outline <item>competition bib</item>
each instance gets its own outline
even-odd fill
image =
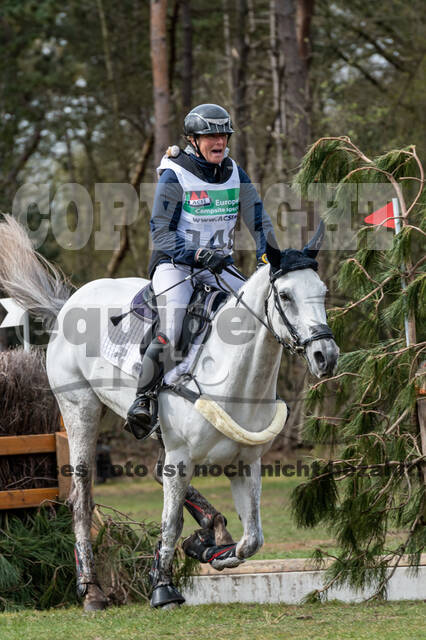
[[[232,159],[233,169],[231,176],[225,183],[217,184],[211,184],[203,181],[197,176],[165,157],[160,165],[160,169],[171,168],[176,174],[184,193],[181,216],[177,228],[177,234],[184,242],[187,249],[200,247],[219,248],[226,254],[232,254],[234,229],[237,221],[239,206],[240,180],[236,163]]]

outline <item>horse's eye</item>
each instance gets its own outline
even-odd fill
[[[280,295],[280,299],[284,302],[290,302],[290,300],[291,300],[289,296],[286,292],[282,292],[278,295]]]

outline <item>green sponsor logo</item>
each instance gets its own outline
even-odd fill
[[[184,211],[192,215],[204,217],[223,215],[230,215],[238,213],[239,203],[239,187],[220,190],[215,190],[189,191],[185,193],[185,200],[183,206]]]

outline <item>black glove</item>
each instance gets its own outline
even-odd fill
[[[212,272],[221,273],[222,269],[228,264],[228,256],[226,256],[219,250],[212,249],[206,248],[201,248],[196,251],[195,256],[195,261],[198,265],[209,268]]]

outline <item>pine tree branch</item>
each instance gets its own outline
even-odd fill
[[[406,217],[407,217],[418,201],[423,191],[424,186],[424,171],[423,166],[418,157],[415,146],[410,147],[414,150],[410,154],[415,160],[418,166],[420,174],[420,180],[421,182],[417,193],[406,213]]]
[[[414,274],[419,267],[425,262],[426,262],[426,256],[425,256],[418,260],[418,261],[411,269],[409,273],[408,271],[408,275]]]
[[[387,93],[387,89],[381,85],[379,81],[372,75],[358,62],[357,62],[347,55],[340,49],[335,45],[331,45],[331,46],[335,53],[343,59],[346,63],[355,68],[374,86],[382,93]]]
[[[412,176],[401,176],[399,179],[400,181],[405,180],[416,181],[422,183],[420,184],[425,184],[426,181],[416,177]]]
[[[380,386],[379,389],[379,394],[377,398],[371,402],[367,403],[362,402],[369,391],[374,381],[375,380],[371,379],[365,391],[364,392],[360,402],[356,405],[362,407],[367,407],[375,404],[381,400],[382,396],[382,392]],[[381,416],[386,415],[381,412]]]
[[[384,288],[382,287],[389,281],[394,278],[393,274],[383,280],[382,283],[359,300],[354,302],[347,307],[340,313],[335,316],[337,317],[341,317],[345,315],[352,309],[358,306],[380,290]],[[334,308],[329,311],[341,311],[337,308]]]
[[[323,137],[316,141],[311,147],[309,151],[310,155],[322,142],[329,141],[340,141],[350,145],[350,147],[342,147],[341,150],[347,151],[351,153],[355,153],[361,160],[367,163],[371,163],[372,161],[362,153],[360,149],[354,144],[348,136],[338,136],[340,137],[332,136],[327,137]]]
[[[406,227],[404,228],[408,229],[412,229],[419,232],[420,233],[425,236],[426,236],[426,232],[425,232],[421,229],[419,227],[412,225],[408,225],[408,224],[404,226]]]
[[[389,581],[393,576],[400,563],[403,556],[407,548],[409,542],[415,530],[421,519],[419,514],[418,514],[411,528],[408,536],[404,544],[399,551],[395,551],[390,559],[388,565],[395,558],[397,558],[396,562],[392,566],[391,573],[384,578],[380,584],[376,591],[372,596],[367,599],[367,602],[377,597],[378,593],[382,591],[389,582]]]
[[[400,350],[393,352],[387,352],[384,354],[378,354],[374,357],[385,357],[389,355],[398,355],[406,351],[417,348],[418,347],[423,347],[423,345],[426,345],[426,341],[424,341],[414,344],[410,344],[410,345],[400,349]]]
[[[410,408],[406,408],[396,421],[387,428],[387,429],[384,433],[384,435],[390,435],[396,428],[405,418],[410,412]]]
[[[350,23],[346,21],[340,22],[347,28],[351,29],[374,47],[379,55],[380,55],[391,64],[398,70],[402,72],[407,71],[406,67],[402,65],[398,58],[396,58],[389,53],[385,48],[380,45],[377,39],[372,37],[364,30],[357,27],[354,23]]]
[[[340,374],[329,378],[324,379],[314,385],[310,387],[310,391],[315,389],[321,385],[340,378],[346,375],[358,377],[363,377],[359,374],[357,374],[349,372],[344,372]]]
[[[346,261],[348,262],[352,262],[357,265],[359,269],[363,272],[367,279],[371,281],[374,284],[379,285],[380,283],[372,278],[358,260],[354,258],[350,258]]]
[[[407,211],[404,198],[400,187],[397,181],[392,174],[384,170],[374,166],[364,167],[360,167],[353,170],[345,177],[345,181],[348,181],[350,177],[356,173],[366,170],[375,171],[382,174],[386,176],[391,183],[397,195],[398,199],[401,209],[402,217],[405,218],[407,217]]]

